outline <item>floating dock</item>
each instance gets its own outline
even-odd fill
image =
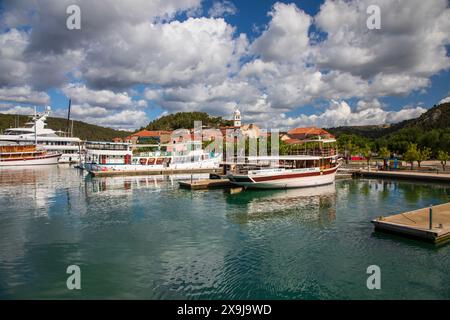
[[[338,172],[335,177],[336,180],[341,180],[352,179],[353,175],[352,173],[342,172],[343,173]]]
[[[190,170],[184,169],[172,169],[168,170],[147,170],[125,171],[117,170],[101,171],[89,172],[95,177],[123,176],[150,175],[163,175],[186,174],[190,174],[213,173],[221,173],[223,169],[188,169]]]
[[[364,177],[388,178],[401,179],[405,179],[435,182],[445,182],[450,183],[450,174],[444,173],[423,172],[401,171],[376,171],[360,170],[355,172],[355,174]]]
[[[200,180],[184,181],[180,181],[179,184],[181,188],[193,190],[211,189],[218,188],[232,188],[233,184],[227,179],[202,179]]]
[[[435,243],[441,243],[450,240],[450,203],[432,206],[431,215],[430,214],[430,208],[424,208],[387,217],[380,217],[372,221],[377,231],[384,231],[398,234],[423,240]],[[431,219],[431,226],[430,223],[430,217]]]

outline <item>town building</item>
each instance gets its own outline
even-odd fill
[[[233,115],[233,119],[234,127],[241,127],[241,113],[237,107],[236,107]]]

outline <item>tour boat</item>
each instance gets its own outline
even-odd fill
[[[231,172],[227,175],[230,181],[236,185],[248,188],[273,189],[279,189],[309,187],[330,184],[334,182],[337,170],[339,166],[335,139],[317,140],[312,140],[304,141],[305,148],[297,150],[296,154],[290,155],[255,157],[248,157],[249,164],[244,168],[239,168],[237,172]]]
[[[85,159],[82,165],[88,172],[109,171],[159,171],[182,170],[207,169],[218,169],[223,155],[216,153],[207,153],[202,149],[202,145],[200,141],[193,141],[156,146],[157,150],[145,152],[139,152],[133,156],[132,145],[128,143],[98,142],[91,142],[89,141],[85,143]]]
[[[26,123],[24,127],[12,128],[6,129],[3,134],[0,135],[0,142],[6,143],[10,142],[15,143],[37,143],[37,146],[51,152],[61,153],[61,157],[59,159],[59,163],[80,162],[81,141],[79,138],[75,137],[60,136],[63,132],[57,132],[46,127],[46,118],[50,115],[51,109],[48,105],[43,115],[39,116],[36,114],[30,122]]]
[[[50,153],[43,149],[36,148],[36,145],[23,145],[16,144],[12,145],[0,145],[0,167],[7,166],[13,167],[14,166],[46,165],[57,164],[58,160],[61,155],[60,153]]]

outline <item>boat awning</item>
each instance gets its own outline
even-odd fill
[[[282,155],[280,156],[252,156],[248,157],[249,162],[250,161],[270,161],[289,160],[318,160],[322,159],[321,157],[304,155]]]

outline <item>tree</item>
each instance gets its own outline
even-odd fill
[[[350,157],[351,159],[351,152],[353,151],[350,151],[354,148],[352,143],[353,142],[349,141],[345,144],[345,154],[346,164],[350,163],[349,162]]]
[[[421,162],[429,159],[431,155],[431,149],[429,148],[424,148],[418,151],[418,158],[417,160],[419,169],[421,166]]]
[[[187,129],[194,127],[194,121],[201,121],[203,126],[217,128],[221,126],[229,126],[233,125],[233,121],[229,120],[225,120],[220,117],[213,117],[206,113],[202,112],[178,112],[178,113],[166,115],[154,120],[147,125],[145,129],[152,130],[173,130],[182,128]]]
[[[387,165],[387,159],[389,159],[391,154],[390,150],[386,147],[381,147],[379,151],[379,156],[382,158],[384,163],[384,167],[388,166]]]
[[[411,171],[413,168],[414,161],[417,161],[420,157],[419,152],[417,149],[417,144],[411,143],[408,148],[405,154],[404,155],[404,160],[410,163],[411,165]]]
[[[372,157],[372,151],[369,145],[367,143],[363,149],[361,149],[361,151],[363,155],[366,159],[367,161],[367,165],[371,164],[370,163],[370,161]]]
[[[442,165],[443,169],[444,172],[445,170],[445,169],[448,159],[449,161],[449,156],[448,152],[441,150],[439,150],[437,159],[439,160]]]
[[[354,143],[349,142],[347,145],[348,155],[348,160],[351,160],[352,156],[353,155],[358,154],[360,149],[358,145],[352,144]]]

